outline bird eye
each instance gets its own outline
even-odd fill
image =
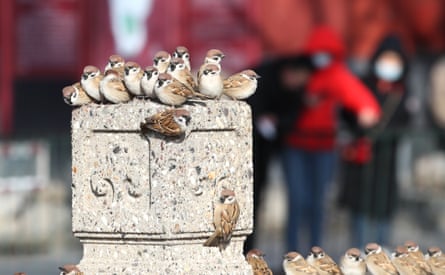
[[[187,53],[185,54],[184,55],[185,58],[189,58],[189,54]]]
[[[218,61],[219,59],[220,58],[216,56],[212,58],[213,60]]]

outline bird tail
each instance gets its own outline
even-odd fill
[[[212,247],[216,247],[219,246],[219,237],[216,231],[215,233],[214,233],[208,238],[204,244],[204,246]]]

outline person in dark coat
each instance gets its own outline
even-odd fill
[[[352,246],[361,247],[368,242],[377,242],[383,245],[387,244],[390,237],[390,221],[395,212],[397,199],[396,166],[396,150],[398,142],[397,131],[405,126],[408,116],[405,106],[406,88],[404,82],[407,71],[407,58],[403,50],[400,40],[394,35],[388,35],[380,44],[370,61],[369,71],[364,80],[367,86],[372,90],[382,109],[382,116],[380,122],[371,129],[363,129],[357,122],[350,110],[344,109],[342,114],[350,141],[341,149],[341,172],[340,180],[343,184],[340,192],[339,203],[350,211],[351,217],[351,228]]]

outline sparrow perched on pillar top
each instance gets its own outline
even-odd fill
[[[167,71],[171,58],[171,56],[168,52],[164,51],[158,51],[155,55],[153,59],[153,67],[155,67],[160,73],[164,73]]]
[[[136,96],[143,96],[143,93],[141,85],[141,80],[143,76],[144,72],[141,68],[138,63],[131,61],[125,63],[124,70],[124,83],[128,91],[132,94]]]
[[[214,233],[208,238],[204,244],[204,246],[215,246],[219,247],[220,251],[225,249],[228,245],[232,237],[233,230],[235,229],[240,213],[240,208],[235,196],[234,190],[224,189],[220,192],[219,202],[215,205],[214,210],[213,224],[215,229]]]
[[[404,243],[404,245],[407,250],[409,259],[414,262],[422,269],[428,272],[429,273],[433,273],[432,269],[426,261],[424,255],[420,249],[419,245],[415,242],[409,240]]]
[[[77,82],[72,85],[66,86],[62,89],[63,98],[65,103],[71,106],[81,106],[93,102],[92,98],[90,97],[82,87],[80,83],[81,82]]]
[[[317,246],[313,246],[306,260],[306,261],[316,269],[320,275],[337,274],[342,274],[341,270],[340,269],[333,259],[328,255],[325,252],[322,248]]]
[[[439,247],[435,246],[433,246],[428,248],[427,253],[425,256],[425,258],[427,262],[433,270],[433,274],[441,275],[445,275],[445,255],[443,255],[442,251]]]
[[[284,255],[284,259],[282,265],[286,275],[318,275],[317,271],[313,266],[309,265],[303,256],[297,252],[293,251],[291,251]]]
[[[115,104],[120,103],[127,102],[131,99],[130,95],[117,71],[111,69],[106,72],[104,77],[100,83],[100,90],[106,100],[110,102]]]
[[[220,98],[223,92],[223,80],[221,76],[221,68],[215,64],[208,63],[210,64],[205,64],[203,68],[203,72],[198,80],[199,85],[198,90],[203,94],[211,98]]]
[[[170,74],[164,73],[160,73],[157,81],[155,87],[155,93],[160,102],[167,105],[174,106],[178,106],[184,104],[188,99],[197,98],[208,98],[205,96],[200,94],[193,91],[188,88],[183,84],[174,78]]]
[[[67,264],[60,267],[59,266],[60,274],[61,275],[84,275],[84,274],[76,265],[72,264]]]
[[[368,243],[365,248],[365,255],[366,253],[365,261],[368,269],[371,274],[376,275],[397,275],[399,274],[396,268],[391,261],[387,254],[385,253],[380,245],[376,243]]]
[[[202,74],[203,74],[204,68],[206,64],[213,64],[217,65],[220,69],[221,71],[221,64],[220,64],[222,60],[225,56],[221,50],[217,49],[212,49],[208,50],[204,59],[204,61],[197,73],[197,77],[198,81],[200,79]]]
[[[235,100],[244,99],[249,97],[254,94],[257,88],[257,79],[261,77],[252,70],[245,70],[241,72],[233,75],[223,81],[224,88],[223,89],[224,94],[231,98]]]
[[[168,67],[167,72],[180,82],[184,84],[186,86],[191,90],[196,91],[198,91],[198,88],[193,76],[189,70],[187,69],[183,59],[179,58],[172,58]]]
[[[341,258],[340,263],[340,268],[344,275],[365,275],[366,273],[366,264],[364,260],[361,256],[361,253],[359,249],[355,248],[349,248]]]
[[[179,58],[183,59],[185,65],[188,70],[191,71],[190,58],[190,54],[188,50],[185,46],[178,46],[173,53],[173,57],[175,58]]]
[[[252,268],[253,272],[254,275],[273,275],[273,273],[270,268],[269,268],[267,263],[264,259],[265,254],[264,253],[264,252],[258,249],[254,248],[254,249],[249,250],[247,254],[246,255],[246,260]]]
[[[92,65],[88,65],[84,67],[80,82],[82,87],[91,98],[98,102],[102,102],[103,98],[103,97],[100,92],[99,88],[99,84],[103,77],[103,76],[98,68]]]
[[[148,131],[153,131],[161,134],[165,136],[174,137],[181,136],[187,131],[187,127],[189,122],[191,118],[190,112],[184,109],[171,109],[159,112],[149,117],[145,118],[145,121],[140,124],[141,131],[145,134]]]
[[[104,72],[108,72],[107,71],[112,69],[118,72],[120,77],[123,78],[124,74],[124,69],[125,61],[123,57],[119,55],[115,54],[114,54],[109,57],[108,62],[105,67]]]
[[[144,95],[149,98],[155,98],[154,88],[156,83],[157,82],[159,73],[157,69],[152,66],[147,66],[144,70],[144,72],[141,81],[141,87]]]
[[[394,265],[397,269],[400,275],[410,275],[414,274],[419,275],[431,275],[434,273],[429,272],[417,265],[415,261],[412,261],[410,257],[408,255],[408,251],[406,247],[402,246],[397,246],[392,255],[392,261]]]

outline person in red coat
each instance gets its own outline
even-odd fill
[[[283,163],[285,178],[288,189],[288,214],[287,237],[288,250],[307,251],[308,248],[299,247],[299,232],[302,227],[309,226],[308,230],[310,234],[309,245],[321,245],[323,210],[327,186],[333,177],[335,140],[338,122],[336,109],[340,105],[356,114],[358,122],[364,127],[370,127],[377,123],[380,115],[379,105],[368,88],[348,70],[344,62],[346,53],[344,44],[339,37],[330,27],[321,26],[314,29],[310,36],[305,48],[305,53],[309,55],[315,68],[307,83],[303,106],[284,140]]]

